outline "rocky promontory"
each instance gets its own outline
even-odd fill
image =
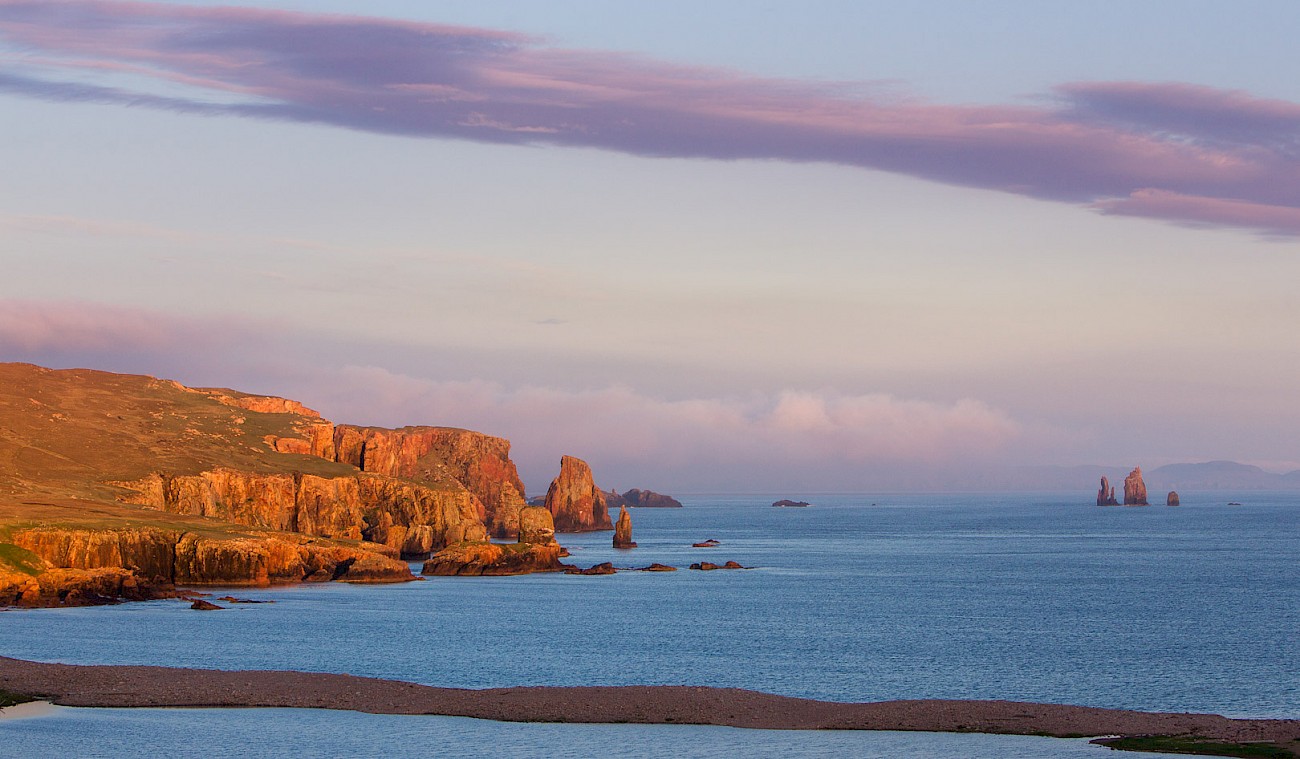
[[[589,465],[583,460],[567,455],[562,457],[560,471],[549,487],[544,506],[554,516],[556,532],[577,532],[607,530],[613,529],[604,492],[595,486]]]
[[[335,424],[297,401],[221,388],[189,388],[173,381],[87,370],[52,370],[28,364],[0,364],[0,533],[0,603],[71,604],[90,599],[148,597],[176,585],[260,585],[319,581],[386,582],[414,579],[402,558],[426,556],[450,546],[485,544],[489,535],[517,535],[524,493],[505,440],[466,430],[436,427],[377,428]]]
[[[565,571],[574,568],[560,562],[560,558],[569,555],[555,540],[554,524],[550,512],[543,507],[527,506],[521,512],[517,543],[511,544],[483,541],[464,541],[441,550],[423,564],[422,574],[436,576],[496,576]]]

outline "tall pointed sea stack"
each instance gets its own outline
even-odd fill
[[[567,455],[562,457],[560,473],[552,482],[546,496],[545,507],[553,515],[556,532],[574,532],[608,530],[613,528],[608,512],[605,494],[595,486],[590,468],[585,461]]]
[[[630,514],[625,507],[620,507],[620,512],[619,517],[615,525],[615,533],[613,539],[613,547],[619,549],[629,549],[637,547],[636,543],[632,541],[632,526]]]
[[[1147,492],[1140,466],[1137,466],[1124,480],[1124,505],[1148,505]]]
[[[1110,485],[1107,477],[1103,476],[1100,479],[1100,488],[1097,494],[1097,506],[1103,506],[1118,505],[1115,495],[1115,491],[1114,487]]]

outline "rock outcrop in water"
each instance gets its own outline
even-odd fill
[[[1175,491],[1169,491],[1166,501],[1166,506],[1180,506],[1180,499],[1179,494]]]
[[[549,487],[545,503],[554,518],[556,532],[576,532],[608,530],[613,528],[608,512],[605,494],[595,486],[590,468],[586,462],[568,455],[562,457],[560,472]]]
[[[630,507],[639,508],[682,508],[682,503],[673,497],[648,490],[643,490],[634,488],[623,493],[621,497],[624,504]]]
[[[620,507],[620,512],[619,517],[615,525],[615,533],[613,539],[613,547],[617,549],[629,549],[636,548],[637,544],[632,541],[632,524],[630,515],[625,507]]]
[[[1097,505],[1102,506],[1119,505],[1116,499],[1114,487],[1110,485],[1107,477],[1103,476],[1100,479],[1100,488],[1097,494]]]
[[[556,544],[554,522],[551,513],[543,507],[533,506],[526,506],[520,513],[520,524],[518,534],[518,542],[540,545]]]
[[[466,541],[449,547],[437,553],[424,563],[421,574],[433,576],[500,576],[563,571],[570,568],[559,560],[567,554],[557,543],[546,544],[522,543],[508,544]]]
[[[1142,474],[1140,466],[1134,468],[1130,474],[1125,478],[1124,485],[1124,505],[1148,505],[1147,492],[1145,484],[1142,478]]]
[[[421,574],[437,576],[495,576],[564,571],[574,568],[559,561],[569,553],[556,542],[552,515],[547,509],[528,505],[520,511],[517,543],[512,544],[494,543],[483,541],[465,541],[450,546],[433,555],[423,566]]]

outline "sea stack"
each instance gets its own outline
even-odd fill
[[[620,514],[614,528],[613,547],[617,549],[627,549],[636,548],[637,544],[632,541],[632,524],[629,512],[624,507],[620,507]]]
[[[1175,491],[1170,491],[1167,496],[1166,505],[1169,506],[1180,506],[1180,499],[1178,493]]]
[[[589,465],[583,460],[567,455],[562,457],[560,473],[552,482],[546,495],[545,508],[553,515],[555,531],[560,532],[574,532],[608,530],[613,528],[608,512],[605,494],[595,486]]]
[[[1107,477],[1103,476],[1100,479],[1100,488],[1097,495],[1097,506],[1103,506],[1118,505],[1115,495],[1114,487],[1110,485]]]
[[[1137,466],[1124,480],[1124,505],[1148,505],[1147,492],[1140,466]]]
[[[518,542],[537,545],[550,545],[556,543],[554,521],[550,512],[545,507],[527,506],[520,511],[519,519]]]

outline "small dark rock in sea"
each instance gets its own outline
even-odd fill
[[[783,507],[790,508],[795,507],[799,508],[811,506],[810,502],[800,501],[796,501],[785,499],[776,501],[771,505],[774,507]]]
[[[580,569],[573,567],[565,571],[566,574],[584,575],[588,576],[599,575],[608,575],[615,574],[616,570],[610,562],[605,562],[593,566],[587,569]]]
[[[728,561],[724,564],[720,565],[709,562],[701,562],[690,565],[689,569],[693,570],[708,571],[720,569],[745,569],[747,568],[734,561]]]
[[[699,548],[708,548],[715,547],[721,544],[717,539],[709,539],[704,541],[692,544],[692,547]]]
[[[659,563],[653,563],[646,567],[635,568],[630,571],[660,572],[677,571],[677,568]]]
[[[217,599],[217,600],[233,604],[264,604],[275,603],[271,600],[258,600],[237,598],[232,596],[226,596]]]
[[[221,610],[226,608],[202,599],[195,599],[190,608],[194,610],[208,611],[209,610]]]

